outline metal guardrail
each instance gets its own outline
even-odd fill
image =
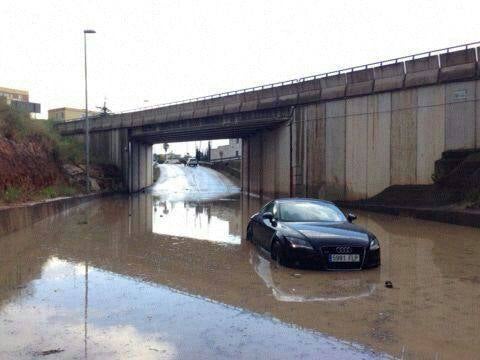
[[[252,87],[210,95],[165,103],[146,107],[141,107],[114,113],[117,114],[122,114],[155,109],[169,106],[178,105],[195,102],[214,99],[234,95],[242,94],[255,91],[267,89],[309,81],[347,73],[359,70],[367,69],[385,65],[394,64],[411,60],[448,53],[453,51],[464,50],[471,48],[475,49],[480,46],[480,41],[434,50],[376,62],[342,69],[305,77],[278,82]],[[476,53],[477,61],[479,61],[480,54]]]

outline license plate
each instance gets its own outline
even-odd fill
[[[329,257],[329,261],[332,262],[360,262],[360,255],[358,254],[330,254]]]

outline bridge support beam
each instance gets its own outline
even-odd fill
[[[243,148],[242,161],[242,190],[249,194],[271,197],[287,197],[291,195],[291,146],[290,135],[291,129],[288,123],[286,122],[271,130],[264,130],[243,139],[242,144]]]
[[[128,188],[130,193],[139,191],[153,184],[153,162],[152,145],[134,141],[130,141],[129,146],[129,163],[128,161],[129,173]]]
[[[97,132],[90,133],[90,151],[92,163],[111,164],[117,166],[121,171],[122,182],[125,190],[131,193],[139,191],[153,184],[153,160],[152,145],[136,141],[131,139],[128,129],[115,129]],[[73,135],[79,141],[83,143],[84,139],[84,134]]]

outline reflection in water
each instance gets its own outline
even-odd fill
[[[223,199],[212,201],[206,203],[190,201],[161,201],[159,197],[154,197],[153,229],[153,233],[213,241],[232,244],[240,244],[241,240],[241,228],[238,204],[238,197],[234,199]]]
[[[256,273],[261,277],[267,287],[271,289],[272,293],[276,300],[286,302],[310,302],[343,301],[356,299],[369,296],[375,291],[378,280],[378,271],[374,270],[359,272],[356,276],[350,273],[342,272],[332,273],[334,272],[324,273],[309,271],[303,271],[302,274],[298,273],[292,275],[291,271],[272,262],[263,257],[260,252],[252,249],[250,253],[250,261],[254,268]],[[372,275],[370,281],[364,274]],[[301,281],[297,281],[297,277],[302,277]],[[314,282],[318,282],[316,287]]]
[[[377,234],[382,246],[382,265],[378,269],[350,272],[320,272],[278,268],[244,239],[246,221],[261,205],[260,199],[219,197],[205,201],[173,201],[148,194],[139,194],[131,197],[115,197],[100,199],[44,220],[29,228],[0,238],[0,358],[30,358],[34,352],[59,348],[64,349],[63,357],[83,357],[86,349],[90,357],[191,358],[231,357],[316,358],[319,351],[333,358],[367,358],[376,356],[359,345],[379,352],[379,358],[386,353],[407,358],[477,358],[480,350],[477,340],[480,335],[480,284],[478,277],[480,270],[480,229],[469,228],[376,214],[360,213],[358,223]],[[393,281],[394,289],[388,289],[382,285],[387,280]],[[237,245],[224,246],[225,240]]]
[[[67,359],[83,353],[85,358],[109,358],[168,359],[253,358],[266,358],[272,355],[273,345],[280,358],[291,358],[298,355],[297,344],[301,344],[301,353],[311,356],[320,352],[331,358],[352,359],[379,356],[374,353],[320,334],[304,330],[247,312],[242,309],[229,306],[163,286],[158,286],[137,281],[95,268],[88,269],[88,286],[93,290],[89,295],[90,314],[88,318],[88,336],[82,320],[83,305],[78,297],[82,289],[79,277],[86,274],[82,265],[50,257],[43,266],[41,280],[34,282],[31,296],[25,297],[22,301],[9,303],[2,310],[2,318],[9,326],[0,328],[0,358],[28,358],[44,349],[62,349]]]

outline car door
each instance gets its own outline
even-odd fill
[[[253,236],[252,238],[255,243],[263,247],[263,243],[262,243],[264,240],[265,232],[263,224],[263,214],[267,212],[272,212],[273,210],[274,202],[272,201],[268,203],[258,212],[258,213],[255,217],[253,222],[252,223]]]
[[[264,220],[265,226],[266,235],[265,238],[266,243],[265,244],[265,249],[269,250],[270,251],[272,244],[272,240],[275,233],[277,224],[273,224],[268,220]],[[273,217],[277,222],[279,218],[278,215],[278,204],[275,202],[274,206],[272,211]]]
[[[271,244],[271,239],[275,231],[275,227],[269,219],[264,219],[263,214],[267,212],[271,212],[275,217],[276,207],[276,203],[273,201],[266,206],[264,210],[260,215],[259,223],[258,228],[259,239],[258,241],[261,246],[270,252]]]

